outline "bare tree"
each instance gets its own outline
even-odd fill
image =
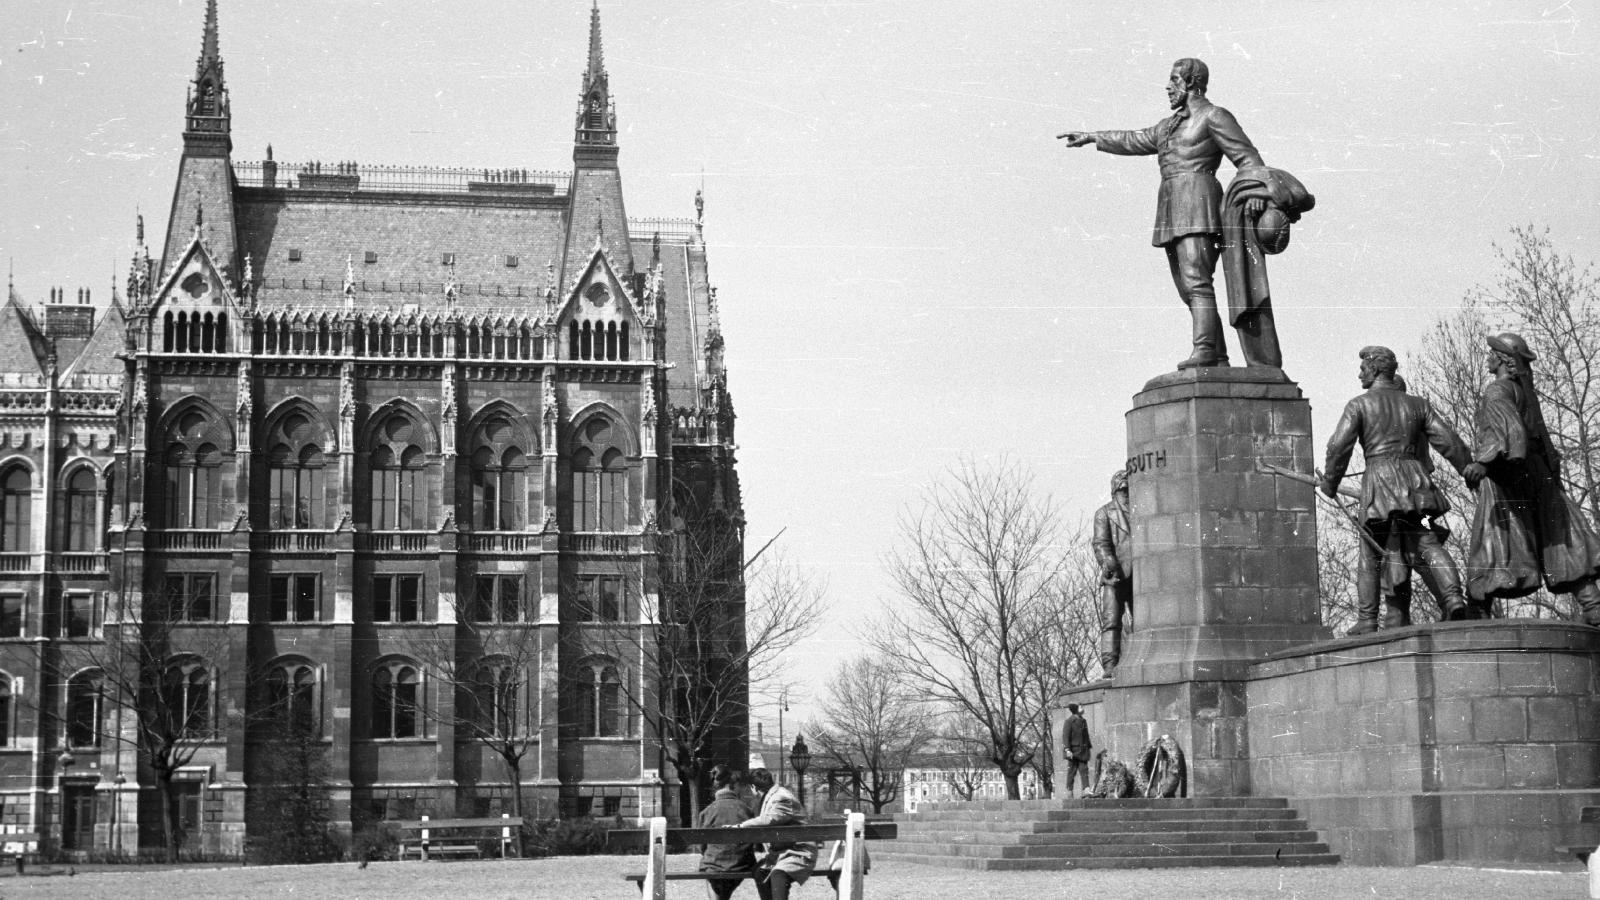
[[[696,820],[703,801],[702,775],[717,760],[710,757],[721,743],[745,739],[751,696],[783,674],[787,653],[820,624],[825,606],[823,588],[779,556],[766,552],[771,542],[748,559],[743,558],[742,523],[717,511],[674,533],[662,563],[659,601],[642,611],[641,624],[596,630],[589,638],[589,650],[620,649],[640,666],[640,677],[624,679],[620,689],[625,703],[638,715],[681,785],[688,785],[688,820]]]
[[[932,756],[939,766],[945,783],[956,797],[965,802],[974,801],[994,770],[994,764],[990,758],[988,738],[980,723],[964,712],[956,711],[945,716],[935,745],[936,749]]]
[[[533,600],[523,600],[521,591],[508,586],[504,577],[481,578],[456,604],[457,627],[451,635],[432,630],[413,634],[407,649],[436,683],[453,692],[454,702],[450,706],[421,704],[417,713],[450,724],[458,736],[465,736],[500,759],[510,786],[511,816],[520,819],[525,815],[523,762],[539,745],[537,677],[544,651]]]
[[[891,555],[890,567],[900,595],[900,605],[892,607],[869,640],[881,659],[901,673],[924,701],[962,710],[979,722],[989,741],[990,756],[1006,781],[1008,798],[1020,798],[1019,775],[1039,751],[1037,737],[1043,701],[1034,667],[1040,657],[1036,645],[1061,573],[1060,526],[1048,500],[1037,491],[1031,474],[1013,462],[985,468],[968,459],[925,494],[922,510],[902,520],[902,546]]]
[[[903,772],[934,735],[928,714],[891,668],[868,657],[856,657],[837,671],[827,686],[821,729],[813,732],[812,751],[834,767],[852,769],[860,773],[863,798],[872,804],[874,813],[879,813],[902,794]]]
[[[102,627],[102,641],[80,642],[51,651],[37,644],[42,669],[57,686],[64,703],[38,711],[66,744],[130,747],[153,774],[162,808],[163,843],[167,862],[176,862],[184,837],[175,776],[218,734],[245,724],[246,705],[224,688],[231,682],[232,642],[227,630],[213,626],[208,608],[215,598],[146,592],[140,610],[114,609]]]

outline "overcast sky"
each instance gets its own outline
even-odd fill
[[[1147,127],[1166,114],[1163,86],[1173,59],[1199,55],[1211,66],[1211,100],[1233,111],[1268,163],[1298,175],[1318,201],[1270,267],[1286,369],[1311,398],[1319,440],[1355,390],[1356,350],[1371,342],[1410,350],[1433,318],[1494,273],[1493,247],[1516,224],[1547,226],[1559,247],[1585,260],[1600,258],[1600,128],[1595,8],[1568,3],[1348,3],[760,2],[601,2],[629,214],[692,217],[694,189],[704,180],[711,278],[719,286],[752,547],[786,526],[780,547],[829,584],[835,619],[795,657],[795,677],[814,692],[790,717],[809,715],[830,666],[859,648],[851,632],[893,595],[881,567],[905,506],[962,455],[1025,461],[1072,523],[1090,514],[1125,453],[1123,415],[1140,386],[1187,354],[1188,319],[1149,235],[1158,180],[1155,160],[1066,149],[1053,135],[1064,130]],[[570,167],[573,113],[587,46],[588,1],[432,3],[427,0],[222,0],[221,43],[233,105],[234,160],[276,159],[543,169]],[[6,0],[0,7],[0,253],[15,262],[17,289],[37,304],[52,286],[93,288],[97,302],[126,271],[137,207],[160,238],[169,209],[204,6],[200,0]]]

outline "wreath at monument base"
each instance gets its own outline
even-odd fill
[[[1089,799],[1156,798],[1187,797],[1187,761],[1178,743],[1166,734],[1144,745],[1137,757],[1136,765],[1131,768],[1122,762],[1108,758],[1107,751],[1103,750],[1096,756],[1096,780],[1094,789],[1084,796]]]

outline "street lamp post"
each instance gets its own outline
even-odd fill
[[[802,808],[805,808],[805,792],[804,775],[811,761],[811,755],[802,734],[798,734],[789,756],[789,760],[796,774],[799,800]]]

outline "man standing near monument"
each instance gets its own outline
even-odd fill
[[[1445,620],[1466,618],[1467,608],[1457,567],[1444,548],[1438,535],[1423,523],[1424,517],[1443,515],[1451,507],[1434,484],[1425,458],[1429,444],[1463,474],[1470,463],[1465,444],[1424,398],[1408,395],[1395,384],[1397,361],[1392,351],[1377,345],[1361,349],[1360,382],[1367,392],[1349,401],[1329,441],[1321,491],[1337,503],[1338,487],[1358,441],[1366,461],[1358,516],[1363,522],[1357,589],[1359,606],[1352,636],[1377,630],[1379,585],[1391,602],[1415,565],[1438,602]]]
[[[1152,244],[1165,249],[1175,286],[1191,312],[1193,349],[1190,357],[1177,364],[1179,369],[1229,365],[1213,279],[1221,251],[1223,190],[1215,175],[1224,154],[1238,168],[1266,169],[1261,157],[1232,114],[1207,100],[1208,69],[1201,60],[1185,57],[1173,65],[1165,91],[1173,114],[1150,128],[1134,131],[1067,132],[1061,135],[1071,148],[1095,144],[1100,151],[1121,155],[1158,155],[1161,177]],[[1238,312],[1233,318],[1247,366],[1281,367],[1282,361],[1269,300],[1258,307]],[[1267,207],[1267,200],[1254,196],[1244,203],[1244,216],[1253,223]]]
[[[1086,721],[1081,714],[1080,705],[1070,702],[1067,706],[1069,714],[1064,724],[1061,738],[1066,770],[1065,786],[1068,796],[1083,796],[1090,789],[1088,769],[1092,748]]]
[[[1475,604],[1487,607],[1495,597],[1515,598],[1534,593],[1542,581],[1552,593],[1571,593],[1577,598],[1584,623],[1600,627],[1600,589],[1595,582],[1600,569],[1600,540],[1581,510],[1564,492],[1560,481],[1560,457],[1552,445],[1532,379],[1531,363],[1537,358],[1518,334],[1508,332],[1488,338],[1488,367],[1496,378],[1485,389],[1476,414],[1473,460],[1462,474],[1479,495],[1467,563],[1469,595]]]
[[[1120,659],[1124,618],[1132,612],[1132,560],[1128,496],[1127,470],[1120,470],[1111,477],[1112,500],[1097,509],[1094,518],[1093,550],[1100,569],[1102,601],[1100,656],[1104,676],[1110,678]]]

